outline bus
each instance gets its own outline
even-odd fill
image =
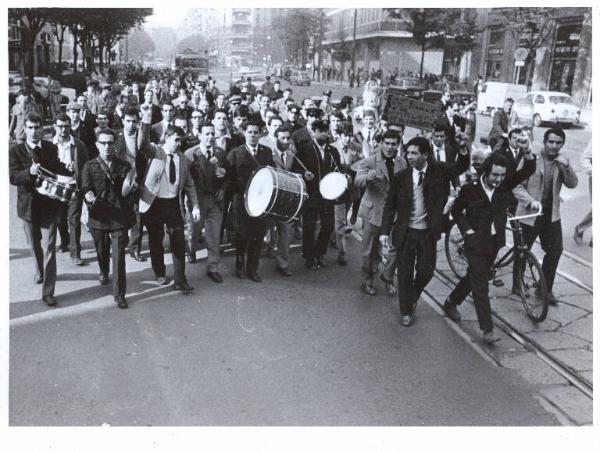
[[[174,69],[191,72],[195,78],[199,78],[201,80],[207,80],[209,75],[209,69],[208,58],[203,54],[195,52],[187,48],[183,53],[176,54],[175,57]]]

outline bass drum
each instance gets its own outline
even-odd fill
[[[319,183],[319,191],[322,197],[327,200],[336,202],[340,202],[342,198],[348,189],[348,181],[345,175],[339,172],[331,172],[324,176]]]
[[[268,166],[258,168],[250,179],[244,197],[245,208],[250,217],[271,217],[279,221],[290,222],[297,219],[304,203],[308,197],[305,183],[300,175]]]

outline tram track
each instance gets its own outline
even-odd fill
[[[533,353],[567,381],[571,385],[576,388],[589,399],[593,399],[593,384],[583,377],[541,345],[526,334],[522,332],[503,316],[494,310],[492,310],[492,315],[495,320],[495,325],[508,336],[523,346],[528,351]],[[456,280],[450,277],[446,272],[436,269],[434,275],[439,281],[451,290],[457,284]],[[440,301],[426,289],[425,292],[441,309],[444,301]],[[467,300],[472,303],[470,295]]]

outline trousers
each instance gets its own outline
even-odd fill
[[[98,262],[101,274],[105,275],[109,275],[109,263],[112,250],[113,286],[113,294],[115,297],[120,296],[124,297],[126,292],[126,268],[125,251],[129,240],[127,230],[125,229],[111,230],[113,231],[90,228],[96,250]]]
[[[56,252],[55,248],[56,244],[57,226],[60,213],[57,213],[56,217],[44,223],[23,220],[23,227],[32,256],[35,260],[36,270],[37,275],[43,276],[42,297],[54,296],[57,272],[56,259]]]
[[[361,247],[362,271],[364,279],[372,282],[373,277],[377,272],[379,265],[382,261],[381,254],[381,247],[379,241],[380,230],[381,228],[363,219],[363,229]],[[382,273],[383,278],[387,281],[393,281],[394,274],[397,264],[397,248],[390,244],[387,260]]]
[[[80,257],[81,251],[81,216],[83,201],[81,195],[77,194],[69,203],[65,205],[61,213],[58,229],[60,235],[61,245],[67,246],[68,244],[71,258]]]

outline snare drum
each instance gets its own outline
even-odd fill
[[[341,197],[345,194],[348,189],[348,180],[344,174],[339,172],[331,172],[324,176],[320,181],[319,188],[321,195],[324,199],[332,201],[339,201]]]
[[[257,169],[249,181],[244,198],[246,210],[250,217],[264,217],[269,216],[281,221],[290,222],[298,217],[304,203],[308,197],[304,180],[300,175],[276,168],[266,166]]]
[[[63,203],[68,203],[75,198],[77,190],[74,178],[50,173],[45,174],[40,172],[36,181],[36,190],[39,194]]]

